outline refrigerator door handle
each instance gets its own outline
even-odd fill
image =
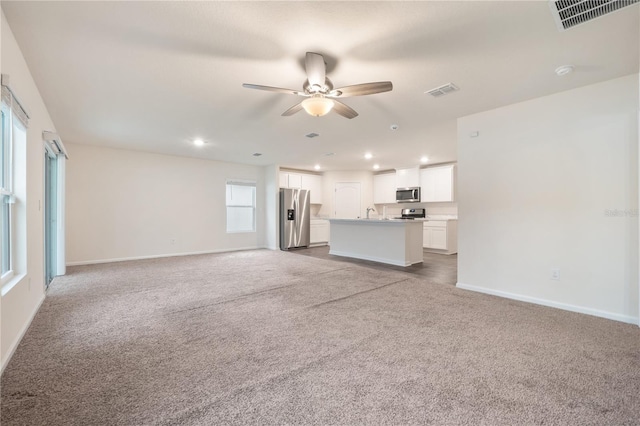
[[[294,245],[296,248],[299,244],[299,239],[298,232],[299,230],[298,217],[300,213],[299,208],[299,193],[298,191],[294,191],[294,209],[295,213],[294,220]]]

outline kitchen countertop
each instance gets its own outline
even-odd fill
[[[458,217],[455,215],[427,215],[425,219],[428,220],[458,220]]]
[[[330,218],[329,221],[332,222],[346,222],[351,223],[374,224],[403,224],[417,222],[423,222],[425,219],[390,219],[375,218],[365,219],[367,218],[348,219]]]
[[[436,221],[443,221],[458,220],[458,217],[454,215],[429,215],[424,218],[407,219],[403,219],[394,217],[383,218],[379,217],[365,218],[349,218],[351,219],[341,218],[319,217],[311,218],[312,221],[316,220],[329,221],[341,220],[344,221],[365,221],[372,222],[370,221],[379,222],[422,222],[431,220]]]

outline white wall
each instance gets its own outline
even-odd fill
[[[27,246],[20,249],[23,258],[18,260],[24,266],[18,272],[18,277],[14,285],[0,298],[0,323],[1,335],[0,342],[1,364],[3,369],[44,298],[43,212],[40,208],[43,195],[43,164],[44,152],[42,134],[44,130],[55,131],[52,121],[4,15],[2,12],[1,33],[1,73],[10,75],[10,86],[31,117],[27,131],[26,169],[17,172],[26,174],[26,190],[27,198],[22,221],[26,226],[26,239],[21,242]]]
[[[279,245],[279,177],[280,169],[278,165],[265,166],[265,247],[274,250],[278,249]]]
[[[335,184],[341,182],[359,182],[361,185],[360,217],[366,217],[366,208],[373,205],[373,173],[366,171],[328,171],[323,174],[323,203],[317,215],[324,217],[335,217]]]
[[[458,119],[459,234],[458,286],[628,322],[638,323],[638,75],[625,77]],[[550,280],[552,268],[560,268],[560,280]],[[470,138],[469,133],[479,131],[479,138]]]
[[[67,165],[67,264],[78,264],[181,254],[260,248],[264,246],[265,205],[264,186],[265,168],[259,167],[77,144],[65,143],[71,159]],[[257,233],[226,233],[225,187],[227,179],[255,180],[257,184]]]

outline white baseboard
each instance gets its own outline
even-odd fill
[[[213,254],[218,253],[239,251],[254,250],[260,249],[265,247],[254,246],[252,247],[230,248],[192,252],[163,254],[157,255],[137,256],[122,258],[101,259],[81,261],[67,262],[66,266],[75,266],[96,264],[120,262],[126,261],[139,260],[162,258],[184,256],[207,254]]]
[[[427,248],[423,248],[423,252],[438,254],[450,255],[457,254],[457,251],[450,251],[442,249],[435,249]]]
[[[328,242],[317,242],[315,243],[310,243],[309,246],[310,248],[313,247],[328,246]]]
[[[46,295],[44,293],[37,306],[32,313],[30,317],[23,327],[18,335],[16,340],[11,344],[11,347],[5,360],[3,360],[0,369],[0,375],[3,373],[5,368],[9,363],[16,350],[23,338],[36,315],[45,299]]]
[[[608,319],[636,325],[639,323],[639,318],[631,316],[625,315],[584,307],[543,299],[497,290],[477,286],[458,282],[455,286],[458,288],[516,300],[555,308]]]
[[[332,250],[330,248],[329,254],[344,257],[356,258],[359,259],[372,261],[405,267],[412,265],[413,263],[408,262],[404,262],[394,259],[379,258],[379,257],[350,253],[352,252],[344,252]],[[416,263],[420,263],[422,260],[419,262],[413,262]]]

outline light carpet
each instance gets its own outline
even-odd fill
[[[231,424],[360,425],[640,425],[640,329],[636,326],[470,292],[396,271],[275,251],[252,251],[127,262],[69,268],[69,275],[55,279],[45,301],[3,375],[1,387],[1,425],[200,425]]]

